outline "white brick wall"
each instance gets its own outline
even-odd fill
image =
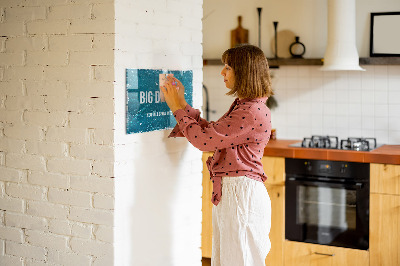
[[[202,0],[158,0],[154,1],[100,0],[1,0],[0,6],[0,140],[0,264],[11,265],[133,265],[201,265],[200,243],[201,205],[201,153],[192,147],[183,139],[166,139],[170,130],[132,135],[125,135],[125,68],[167,68],[173,70],[194,70],[194,107],[201,107],[202,59]],[[118,182],[114,194],[114,176]],[[155,168],[154,160],[160,162]],[[189,215],[187,204],[191,206]]]
[[[50,222],[46,219],[42,217],[28,215],[24,214],[20,214],[11,212],[7,212],[5,215],[5,225],[10,227],[37,230],[42,230],[42,231],[48,228],[48,224]]]
[[[115,217],[114,221],[115,231],[114,239],[115,245],[115,255],[114,264],[126,266],[135,265],[201,265],[201,187],[202,175],[201,152],[190,146],[186,139],[168,139],[169,130],[127,135],[125,127],[125,68],[185,70],[193,70],[194,107],[199,108],[202,103],[202,63],[202,22],[202,0],[140,0],[136,1],[124,0],[116,0],[115,14],[116,18],[115,91],[115,158],[114,173],[116,178],[115,197]],[[111,237],[108,232],[107,240]]]
[[[114,160],[113,114],[114,110],[114,0],[1,0],[0,5],[0,102],[0,265],[112,265],[113,257],[114,176],[113,164]]]
[[[92,262],[91,256],[82,254],[79,252],[80,253],[69,252],[65,252],[54,250],[49,250],[48,255],[48,261],[55,264],[66,265],[83,265],[87,266],[91,265],[91,260]]]
[[[25,243],[21,244],[13,241],[6,241],[5,244],[5,254],[10,256],[14,256],[16,258],[32,259],[39,261],[44,261],[46,258],[46,250],[44,247],[40,247],[32,245]]]

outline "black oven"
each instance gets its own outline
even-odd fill
[[[298,159],[287,158],[285,162],[286,175],[285,222],[285,236],[288,240],[343,247],[367,250],[369,245],[369,164],[365,163]]]

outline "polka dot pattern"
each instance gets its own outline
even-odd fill
[[[209,122],[200,117],[200,111],[192,108],[188,104],[184,110],[180,109],[173,113],[178,122],[177,126],[171,131],[170,137],[186,137],[190,142],[194,146],[202,151],[215,151],[214,155],[207,160],[207,166],[210,172],[211,180],[213,184],[213,190],[212,201],[214,205],[217,205],[221,199],[221,181],[224,176],[246,176],[252,179],[264,182],[267,178],[264,172],[261,162],[263,155],[263,151],[269,140],[269,134],[271,127],[270,111],[266,106],[267,97],[264,98],[235,100],[228,111],[217,122]]]

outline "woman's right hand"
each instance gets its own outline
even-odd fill
[[[185,89],[181,81],[174,77],[168,76],[167,78],[172,82],[176,82],[176,86],[179,88],[178,91],[179,102],[183,109],[184,108],[185,108],[187,104],[186,100],[185,99],[185,94],[184,96]]]

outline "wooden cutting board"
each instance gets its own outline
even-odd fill
[[[231,48],[235,47],[239,44],[249,43],[248,42],[249,38],[249,32],[248,30],[243,28],[241,24],[242,20],[242,16],[238,16],[238,26],[236,29],[232,30],[231,31]]]

